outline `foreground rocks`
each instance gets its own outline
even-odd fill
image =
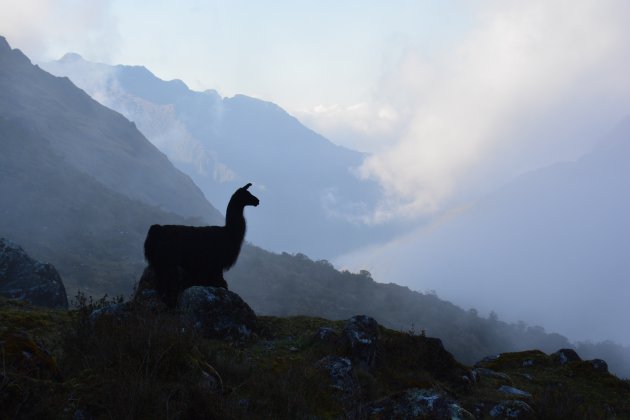
[[[257,319],[256,315],[249,305],[237,294],[226,289],[207,286],[194,286],[187,289],[180,295],[176,307],[172,312],[178,316],[183,328],[192,328],[204,337],[209,339],[248,340],[254,337],[257,327]],[[167,307],[160,299],[154,289],[143,288],[135,293],[134,301],[115,304],[98,309],[92,312],[90,319],[95,322],[104,317],[113,317],[121,321],[131,316],[138,311],[165,312],[169,311]]]
[[[237,340],[250,339],[255,332],[257,319],[255,313],[242,299],[239,295],[224,288],[195,286],[185,290],[179,298],[177,307],[184,322],[196,329],[206,338],[228,338]]]
[[[68,308],[68,303],[65,288],[59,275],[54,266],[36,261],[29,256],[23,249],[16,244],[0,237],[0,295],[9,298],[24,300],[34,305],[55,308]]]
[[[408,419],[539,418],[630,418],[630,385],[607,372],[603,360],[585,360],[565,349],[550,355],[535,350],[489,356],[471,368],[458,363],[437,338],[389,330],[370,317],[361,314],[340,322],[310,317],[257,317],[239,296],[222,288],[194,287],[184,292],[176,309],[170,310],[156,303],[156,295],[147,288],[136,301],[106,306],[90,313],[90,306],[75,312],[35,309],[12,300],[4,307],[0,298],[0,351],[6,355],[6,369],[0,375],[0,407],[19,418],[291,418]],[[67,321],[50,323],[51,315]]]

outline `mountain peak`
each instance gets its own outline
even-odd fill
[[[11,49],[11,48],[8,42],[5,37],[1,36],[0,37],[0,51],[4,51],[5,50],[10,51]]]
[[[70,53],[63,54],[65,55],[58,61],[68,63],[70,62],[83,61],[83,57],[79,54],[74,52],[70,52]]]

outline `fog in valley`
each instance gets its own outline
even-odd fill
[[[479,5],[438,6],[434,3],[385,5],[351,2],[351,6],[267,6],[184,3],[180,6],[144,4],[146,10],[112,1],[96,6],[42,0],[12,3],[0,19],[0,33],[11,46],[3,46],[0,133],[4,139],[3,178],[4,197],[0,236],[25,241],[34,255],[57,260],[73,291],[129,291],[143,269],[142,246],[145,229],[153,223],[220,224],[231,192],[249,182],[262,205],[247,210],[248,232],[244,261],[251,273],[235,267],[234,282],[245,291],[246,277],[283,279],[275,294],[314,289],[305,307],[314,316],[326,293],[310,285],[333,279],[357,284],[394,283],[473,311],[471,318],[542,327],[546,333],[560,333],[572,343],[610,340],[629,349],[630,289],[630,84],[626,73],[630,65],[630,4],[623,1],[489,2]],[[264,284],[251,295],[281,313],[263,297]],[[151,24],[137,17],[153,11]],[[30,176],[17,176],[26,167]]]

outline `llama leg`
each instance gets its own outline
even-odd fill
[[[155,267],[156,281],[156,289],[161,300],[170,308],[175,308],[179,294],[181,292],[180,287],[181,277],[179,268],[177,266],[169,265],[161,265]]]

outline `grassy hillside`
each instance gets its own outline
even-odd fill
[[[598,371],[588,362],[571,362],[561,365],[555,358],[536,351],[506,354],[475,367],[461,365],[433,338],[379,328],[374,365],[360,365],[352,351],[336,339],[317,338],[322,327],[326,327],[332,337],[341,336],[345,322],[309,317],[259,317],[258,335],[249,341],[237,342],[205,339],[180,327],[178,319],[172,314],[138,310],[133,316],[119,320],[107,316],[91,323],[89,315],[97,303],[82,300],[77,310],[63,311],[37,309],[15,301],[0,300],[0,333],[4,366],[0,379],[1,418],[119,418],[229,418],[386,418],[427,408],[429,400],[432,407],[431,418],[450,418],[453,410],[459,410],[460,418],[490,418],[490,413],[508,407],[521,410],[521,418],[625,418],[630,416],[630,384],[607,373]],[[351,368],[331,368],[330,360],[345,360]],[[518,396],[505,394],[506,385],[526,393]]]

